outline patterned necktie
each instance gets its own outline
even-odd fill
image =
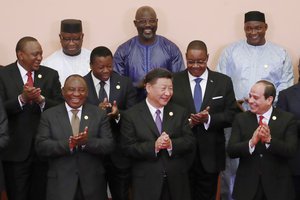
[[[162,131],[162,121],[160,115],[161,111],[160,110],[156,110],[156,114],[155,123],[158,129],[159,133],[160,135]]]
[[[259,118],[259,125],[263,125],[263,122],[264,116],[260,115]]]
[[[33,82],[32,73],[33,72],[29,71],[25,74],[28,76],[27,81],[28,86],[33,87]]]
[[[197,113],[200,112],[201,107],[202,103],[202,90],[200,84],[200,83],[202,80],[202,78],[198,78],[194,79],[194,80],[196,84],[195,83],[194,94],[194,102],[195,108]]]
[[[73,134],[74,136],[78,135],[79,131],[80,121],[79,116],[78,118],[77,113],[80,111],[78,110],[71,110],[71,111],[73,114],[71,119],[71,123]]]
[[[100,84],[100,88],[98,96],[101,103],[102,101],[103,103],[104,98],[107,98],[108,100],[107,95],[107,94],[104,88],[104,85],[107,84],[103,81],[99,81],[101,82],[98,84]]]

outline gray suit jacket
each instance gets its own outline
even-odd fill
[[[164,112],[162,126],[162,131],[165,131],[171,138],[173,147],[171,157],[166,150],[161,150],[156,156],[155,151],[155,140],[159,137],[159,133],[145,100],[140,103],[125,111],[122,118],[121,129],[121,143],[124,150],[132,159],[132,170],[133,198],[139,200],[139,199],[148,200],[159,200],[162,187],[164,174],[167,174],[169,190],[171,195],[172,200],[189,200],[190,196],[188,176],[188,161],[189,155],[195,147],[195,141],[189,126],[187,112],[181,107],[174,104],[170,103],[164,107]]]
[[[224,128],[230,126],[235,114],[237,110],[233,87],[231,79],[227,76],[220,73],[208,70],[208,79],[201,108],[202,110],[209,106],[210,108],[209,112],[211,119],[209,128],[206,130],[203,124],[193,127],[192,131],[196,137],[199,152],[200,160],[206,172],[215,173],[225,169],[225,145]],[[174,74],[174,78],[173,83],[174,93],[171,101],[186,108],[190,114],[192,113],[196,113],[187,70]]]
[[[49,163],[47,197],[48,200],[72,200],[76,191],[78,180],[80,181],[85,199],[94,200],[102,200],[106,199],[106,182],[104,176],[104,167],[101,157],[106,154],[112,151],[113,147],[113,141],[109,124],[108,119],[105,112],[100,110],[95,105],[85,104],[83,107],[80,123],[80,132],[83,132],[85,127],[88,126],[88,141],[86,145],[83,149],[77,148],[79,149],[71,154],[68,144],[68,140],[72,133],[72,129],[65,105],[66,104],[62,104],[43,112],[36,140],[36,149],[39,154],[43,156],[48,157]]]
[[[294,199],[294,188],[291,177],[291,171],[288,165],[288,159],[292,157],[295,153],[297,148],[297,124],[292,114],[275,109],[274,109],[268,124],[270,128],[272,139],[269,148],[265,148],[265,144],[259,143],[256,146],[254,152],[250,155],[249,148],[249,141],[258,126],[257,116],[249,111],[237,115],[232,126],[232,132],[228,146],[228,154],[233,158],[240,158],[233,191],[233,199],[253,200],[260,180],[267,199],[278,200],[290,200]]]

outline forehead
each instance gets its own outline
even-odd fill
[[[172,86],[173,84],[172,85],[172,80],[168,78],[159,78],[151,85],[158,86]]]
[[[110,56],[95,56],[94,59],[94,63],[100,64],[103,63],[112,63],[113,62],[113,58]]]
[[[201,49],[189,49],[186,54],[187,59],[206,59],[207,57],[207,52],[205,50]]]
[[[138,10],[137,14],[136,15],[136,19],[145,19],[156,18],[156,14],[155,14],[154,10],[153,10],[149,8],[150,9],[144,9]]]
[[[86,88],[86,84],[83,78],[75,77],[71,77],[73,78],[68,79],[65,84],[66,89],[67,88],[80,87]]]
[[[265,88],[264,84],[260,83],[256,84],[255,84],[251,89],[250,93],[253,94],[257,95],[261,96],[259,95],[264,95]]]
[[[42,51],[41,44],[40,46],[39,42],[35,41],[30,41],[25,43],[23,48],[22,51],[25,52],[29,52]]]

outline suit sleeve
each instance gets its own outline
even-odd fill
[[[137,159],[141,159],[156,158],[155,151],[155,140],[149,140],[143,141],[139,140],[134,126],[134,121],[127,112],[125,112],[122,117],[121,126],[121,146],[124,150],[125,154],[129,156]]]
[[[36,151],[39,155],[49,157],[56,157],[68,155],[70,154],[70,151],[68,143],[68,139],[55,140],[52,136],[51,130],[51,125],[50,120],[49,120],[51,116],[46,113],[42,113],[40,123],[38,128],[38,132],[36,137],[35,144]]]
[[[8,144],[9,137],[8,132],[8,122],[5,110],[3,106],[1,98],[0,99],[0,151],[4,151],[3,150]]]
[[[223,86],[225,92],[223,98],[224,98],[224,102],[223,109],[216,112],[212,110],[210,127],[212,128],[221,129],[232,126],[232,122],[237,111],[237,106],[234,92],[233,85],[231,79],[227,78],[222,81],[222,88]]]
[[[88,141],[86,147],[84,151],[95,154],[100,154],[102,155],[107,154],[113,151],[114,147],[114,143],[108,118],[105,114],[104,112],[101,112],[99,119],[95,125],[96,126],[98,126],[96,130],[97,130],[97,133],[93,134],[88,133]]]

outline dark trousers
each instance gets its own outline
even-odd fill
[[[129,200],[129,192],[131,180],[131,169],[129,168],[120,168],[114,165],[110,158],[108,156],[105,160],[106,179],[108,183],[109,187],[112,197],[113,200]]]
[[[253,200],[267,200],[267,199],[264,192],[263,186],[261,182],[261,177],[259,181],[259,182],[255,196]]]
[[[300,200],[300,175],[295,175],[291,178],[293,178],[293,181],[295,190],[296,200]]]
[[[219,173],[209,173],[205,171],[199,158],[199,157],[198,153],[195,158],[194,162],[189,174],[190,178],[191,195],[193,200],[215,200],[216,198],[217,187],[218,181],[218,177]]]
[[[81,183],[80,185],[80,180],[78,180],[77,188],[76,189],[76,193],[74,199],[75,200],[84,200],[84,196],[82,190]]]
[[[164,178],[163,187],[161,195],[160,200],[171,200],[171,197],[168,185],[168,181],[167,178],[168,177]]]
[[[29,158],[24,161],[20,162],[13,162],[3,161],[3,166],[5,177],[7,195],[9,200],[46,200],[46,190],[47,174],[48,166],[47,162],[41,161],[34,156],[30,156]]]

